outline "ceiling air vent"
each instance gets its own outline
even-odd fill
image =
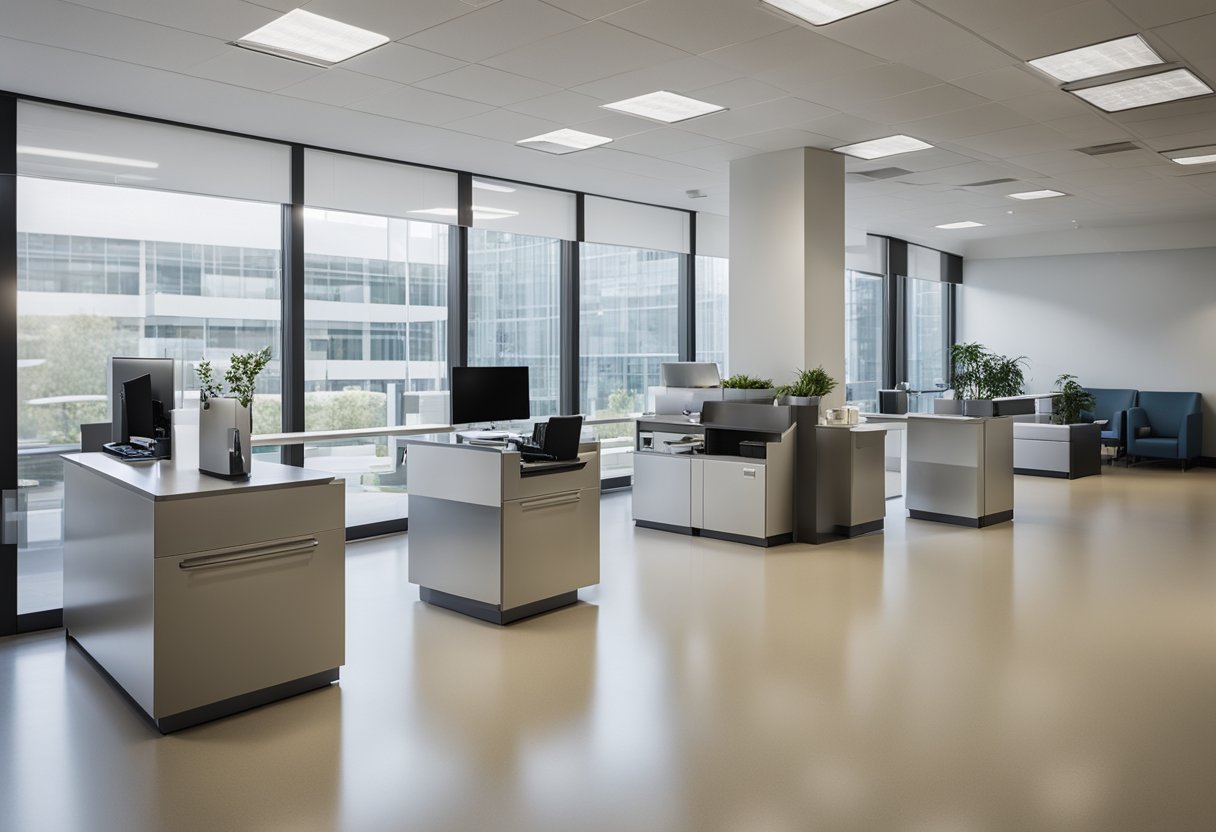
[[[963,184],[962,187],[978,187],[1012,183],[1018,180],[1011,178],[999,178],[988,180]]]
[[[1079,152],[1092,156],[1097,156],[1123,152],[1139,149],[1135,143],[1128,141],[1119,142],[1099,145],[1075,149]]]
[[[858,175],[877,180],[888,179],[911,174],[912,171],[896,167],[887,167],[866,171],[859,171],[853,172]]]

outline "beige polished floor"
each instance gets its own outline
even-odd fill
[[[887,534],[816,548],[793,545],[770,551],[632,528],[628,492],[603,499],[603,581],[578,606],[501,629],[421,604],[406,577],[406,538],[349,546],[347,661],[340,685],[161,739],[57,631],[0,641],[0,829],[21,832],[215,830],[647,830],[979,832],[983,830],[1216,830],[1216,472],[1144,467],[1074,482],[1018,478],[1016,523],[979,532],[902,519],[902,503],[890,502]]]

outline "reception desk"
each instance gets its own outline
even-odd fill
[[[419,585],[422,601],[500,625],[578,602],[577,589],[599,583],[600,452],[598,442],[582,442],[575,461],[524,463],[518,451],[490,445],[459,443],[453,435],[436,439],[408,438],[406,459],[410,492],[409,581]]]
[[[257,461],[248,481],[229,481],[201,475],[194,467],[176,467],[171,461],[128,463],[103,453],[65,455],[64,626],[68,634],[163,733],[173,731],[326,685],[337,680],[344,657],[344,485],[330,474]]]
[[[984,527],[1013,519],[1013,420],[1009,417],[979,417],[909,414],[907,421],[907,488],[906,503],[910,517],[975,527]]]

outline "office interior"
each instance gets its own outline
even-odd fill
[[[1216,681],[1216,372],[1216,57],[1216,2],[1143,0],[401,0],[1,0],[0,5],[0,377],[9,393],[1,435],[0,700],[5,829],[262,829],[1051,830],[1196,830],[1216,827],[1210,784]],[[169,462],[96,461],[80,426],[111,422],[115,356],[172,359],[174,414],[200,411],[197,365],[271,347],[252,398],[251,479],[226,483],[197,472],[194,434]],[[253,540],[278,564],[250,570],[284,596],[208,628],[162,604],[141,609],[184,648],[133,671],[127,642],[89,640],[103,597],[72,588],[122,585],[121,568],[79,571],[102,539],[137,528],[123,508],[100,521],[72,491],[128,506],[138,491],[148,562],[206,570]],[[720,402],[705,423],[656,407],[667,367],[693,362],[788,385],[799,370],[821,367],[838,382],[816,405]],[[1038,434],[1021,433],[1017,416],[951,417],[951,345],[973,343],[1021,359]],[[1091,390],[1133,397],[1098,418],[1104,449],[1084,475],[1009,462],[1078,441],[1044,407],[1066,373]],[[453,426],[452,378],[458,368],[526,368],[528,410]],[[321,38],[369,36],[352,58],[275,53],[253,35],[283,19],[357,26]],[[989,507],[943,510],[941,465],[979,482]],[[550,461],[534,424],[581,415],[581,442]],[[664,440],[714,443],[713,430],[730,439],[717,459],[650,454]],[[481,447],[454,434],[493,423],[522,441]],[[767,487],[739,498],[712,479],[712,464]],[[297,597],[293,557],[317,563],[321,579]],[[565,527],[510,519],[531,509],[568,512]],[[218,498],[231,513],[204,523],[185,506]],[[215,686],[237,658],[256,684]],[[881,392],[899,391],[905,413],[883,413]],[[815,424],[853,407],[865,424]],[[449,554],[489,557],[455,575]],[[677,463],[679,486],[644,472]]]

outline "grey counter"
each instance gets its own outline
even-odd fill
[[[1009,417],[973,417],[942,415],[909,414],[907,421],[907,507],[912,518],[980,527],[1011,520],[1013,516],[1013,420]]]

